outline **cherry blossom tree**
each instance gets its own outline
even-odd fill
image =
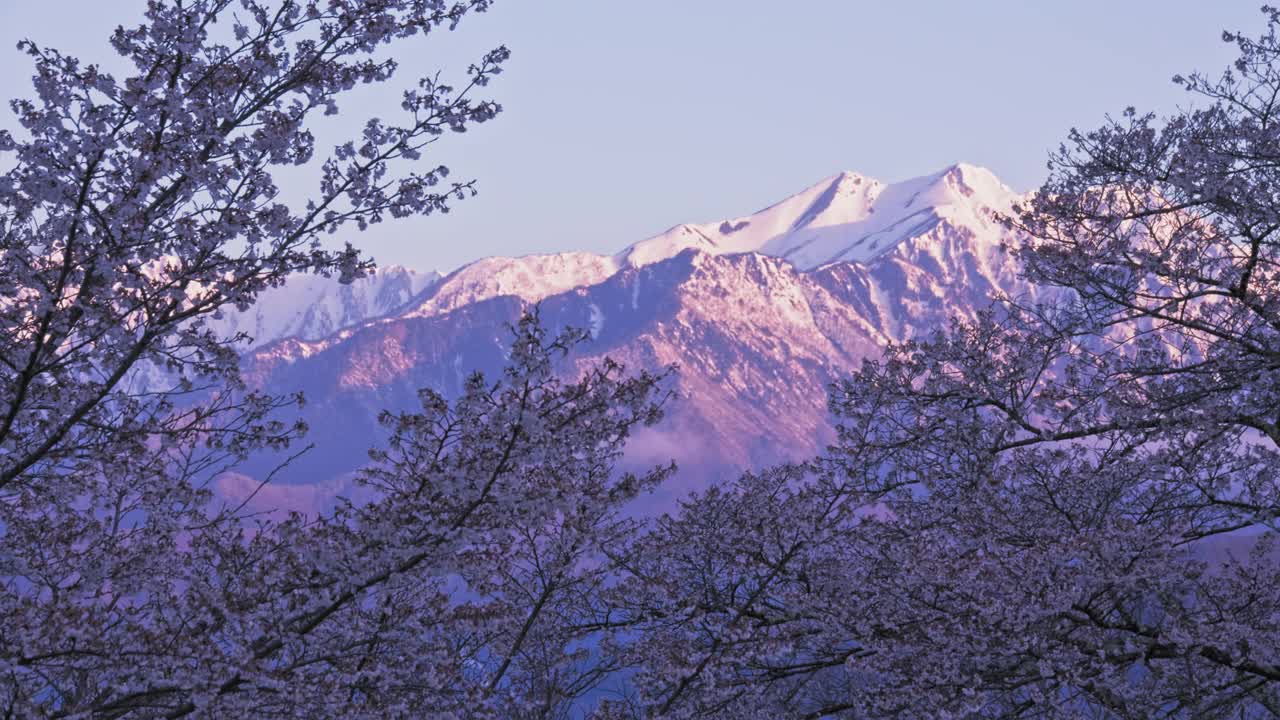
[[[217,436],[224,448],[238,452],[247,444],[279,443],[292,429],[257,423],[224,427],[217,412],[172,413],[175,397],[237,382],[235,339],[216,337],[202,322],[223,308],[246,308],[260,291],[304,270],[352,279],[369,267],[353,248],[326,251],[319,239],[343,228],[447,209],[448,199],[471,192],[470,183],[442,185],[448,169],[417,170],[412,164],[440,136],[492,118],[500,107],[470,96],[500,70],[508,51],[499,47],[471,69],[467,85],[459,90],[428,77],[404,95],[405,121],[395,125],[371,118],[359,138],[340,145],[318,168],[318,192],[297,208],[282,202],[272,169],[313,164],[315,140],[306,123],[320,113],[337,113],[339,96],[359,84],[386,82],[398,68],[394,60],[376,57],[383,46],[457,25],[467,13],[487,9],[487,0],[454,3],[381,0],[264,3],[234,0],[151,2],[144,25],[116,30],[111,44],[137,73],[121,79],[28,40],[19,45],[34,61],[36,98],[12,103],[27,138],[0,133],[0,147],[12,165],[0,181],[0,300],[3,304],[0,363],[5,374],[0,397],[0,488],[12,492],[25,485],[67,482],[85,460],[84,451],[121,452],[141,438],[197,432]],[[174,387],[135,382],[141,369],[161,369]],[[252,397],[231,410],[237,418],[268,401]]]
[[[389,438],[359,479],[371,499],[322,515],[271,520],[214,495],[210,482],[253,452],[284,449],[305,429],[275,421],[272,411],[297,399],[269,397],[247,389],[238,374],[237,338],[218,337],[204,322],[302,271],[355,279],[371,265],[352,246],[332,251],[321,239],[387,219],[441,212],[474,190],[420,161],[433,142],[496,116],[498,104],[474,98],[508,59],[504,47],[485,54],[456,88],[431,75],[404,94],[400,122],[369,119],[360,135],[318,160],[309,122],[338,110],[342,95],[358,85],[391,81],[398,66],[384,51],[455,27],[489,0],[151,0],[143,24],[116,29],[110,43],[133,70],[122,78],[30,41],[19,45],[34,61],[36,98],[13,103],[22,131],[0,134],[6,169],[0,179],[0,714],[6,717],[555,717],[616,667],[607,646],[585,642],[584,620],[609,567],[599,552],[633,530],[618,509],[669,472],[622,475],[613,469],[631,429],[660,417],[665,375],[629,374],[609,361],[568,378],[557,362],[583,334],[570,330],[550,336],[530,314],[515,328],[509,366],[501,378],[472,377],[454,402],[424,390],[420,412],[383,417]],[[286,203],[272,174],[291,165],[316,171],[318,186],[305,203]]]
[[[637,529],[621,512],[630,500],[663,480],[672,468],[657,468],[641,476],[614,472],[630,430],[660,419],[664,375],[625,375],[620,365],[606,361],[569,382],[557,362],[585,334],[572,329],[550,338],[531,314],[516,327],[510,364],[497,381],[475,373],[452,404],[430,389],[421,392],[421,412],[382,416],[391,437],[359,479],[375,498],[362,505],[344,501],[333,514],[251,522],[234,512],[188,506],[148,507],[139,519],[133,507],[105,507],[113,498],[86,496],[87,508],[39,508],[34,500],[7,515],[22,524],[6,535],[5,675],[0,698],[10,716],[161,717],[560,717],[621,665],[606,646],[592,642],[593,599],[609,581],[609,565],[599,548],[620,543]],[[103,474],[102,484],[126,493],[201,494],[172,477],[125,469]]]
[[[1027,237],[1017,251],[1039,299],[1005,299],[973,322],[956,322],[946,333],[894,346],[832,389],[830,405],[840,424],[837,444],[811,464],[760,473],[690,499],[651,532],[612,554],[625,573],[602,623],[630,642],[636,690],[603,709],[602,717],[794,717],[1199,718],[1280,716],[1280,527],[1280,245],[1280,10],[1266,9],[1267,31],[1257,39],[1229,32],[1240,58],[1226,74],[1175,78],[1198,102],[1164,121],[1131,110],[1091,132],[1075,132],[1051,160],[1051,177],[1012,223]]]

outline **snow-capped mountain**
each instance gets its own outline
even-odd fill
[[[230,311],[208,322],[210,326],[225,337],[243,333],[249,338],[245,348],[251,350],[285,338],[295,338],[306,341],[322,340],[345,328],[401,311],[439,281],[441,275],[433,271],[423,272],[395,265],[379,268],[347,285],[340,284],[337,279],[314,275],[294,275],[282,285],[263,292],[256,303],[244,312]]]
[[[358,466],[379,436],[373,419],[381,409],[412,409],[418,387],[429,386],[453,395],[471,370],[495,371],[503,365],[507,330],[527,303],[539,302],[545,323],[591,328],[593,339],[574,359],[582,365],[607,354],[635,368],[679,364],[678,399],[662,426],[635,439],[630,448],[637,463],[677,458],[685,470],[682,485],[696,484],[712,474],[810,455],[830,439],[825,396],[827,386],[887,344],[937,329],[952,315],[970,315],[987,306],[993,293],[1028,294],[1004,245],[1017,240],[993,215],[1008,211],[1020,197],[984,169],[958,164],[939,173],[890,185],[843,172],[755,214],[713,223],[680,226],[610,256],[576,253],[481,260],[444,277],[398,313],[312,342],[294,338],[262,347],[246,360],[246,374],[254,383],[276,391],[303,390],[308,398],[307,418],[318,450],[293,467],[293,479],[321,480]]]
[[[959,163],[938,173],[890,185],[852,172],[839,173],[754,214],[708,223],[678,225],[657,236],[635,243],[613,256],[577,252],[480,259],[444,277],[408,315],[430,316],[505,294],[531,303],[575,288],[595,285],[624,268],[636,268],[666,260],[689,248],[714,255],[754,252],[786,259],[800,269],[810,270],[832,262],[870,262],[908,239],[922,237],[939,225],[968,228],[978,236],[998,239],[1004,231],[993,221],[992,212],[1009,213],[1017,195],[986,169]]]
[[[990,227],[990,211],[1008,212],[1017,196],[987,169],[958,163],[936,174],[889,185],[851,172],[843,172],[822,181],[774,205],[753,214],[716,223],[677,226],[660,235],[633,245],[619,255],[630,266],[641,266],[673,256],[682,249],[693,248],[715,255],[750,252],[785,258],[801,269],[812,269],[831,262],[869,262],[912,237],[919,237],[941,222],[986,229]]]

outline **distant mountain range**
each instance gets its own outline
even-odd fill
[[[289,469],[286,482],[329,482],[364,463],[366,449],[381,437],[373,421],[380,410],[414,408],[418,388],[428,385],[452,396],[471,370],[497,371],[502,365],[510,324],[528,303],[538,302],[548,325],[590,328],[592,339],[573,360],[582,365],[607,354],[635,368],[678,364],[677,399],[661,426],[634,439],[629,458],[638,463],[678,459],[682,468],[676,491],[742,469],[811,455],[831,439],[826,407],[827,385],[885,346],[941,327],[953,315],[969,316],[988,306],[993,293],[1030,294],[1004,244],[1016,238],[994,218],[1022,198],[983,168],[960,164],[928,176],[890,185],[848,171],[828,178],[758,213],[716,222],[680,225],[610,256],[579,252],[479,260],[443,277],[391,267],[350,287],[308,277],[287,284],[227,325],[256,337],[245,359],[245,374],[255,386],[280,391],[304,390],[314,449]]]

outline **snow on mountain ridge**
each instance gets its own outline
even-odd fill
[[[689,247],[713,254],[723,254],[762,251],[771,239],[784,236],[806,226],[820,227],[856,221],[865,217],[875,199],[885,187],[882,182],[850,172],[843,172],[827,178],[783,200],[753,214],[715,223],[678,225],[655,237],[633,244],[618,254],[625,264],[639,267],[666,259]]]
[[[869,262],[909,239],[925,237],[938,224],[964,226],[980,237],[995,238],[1003,234],[990,217],[991,211],[1008,212],[1017,195],[986,169],[961,163],[927,176],[890,184],[849,171],[838,173],[756,213],[719,222],[678,225],[659,235],[634,244],[612,256],[581,252],[485,258],[463,266],[441,280],[407,316],[424,317],[444,313],[475,302],[506,295],[531,303],[577,288],[596,285],[626,267],[638,268],[666,260],[690,248],[714,255],[754,252],[785,259],[803,270],[812,270],[831,262]]]
[[[341,285],[337,279],[314,275],[297,275],[289,277],[283,285],[262,291],[257,301],[246,312],[226,311],[220,317],[208,319],[208,325],[226,338],[242,332],[249,337],[244,350],[252,350],[276,341],[292,338],[303,341],[319,341],[344,329],[376,318],[398,313],[440,280],[437,272],[422,272],[394,264],[378,268],[348,285]]]
[[[616,273],[620,265],[611,257],[585,252],[566,252],[516,257],[488,257],[466,265],[442,279],[424,300],[405,315],[415,317],[423,317],[447,312],[477,301],[505,295],[517,297],[531,303],[575,288],[599,283]]]
[[[806,271],[836,261],[869,262],[908,238],[921,235],[939,221],[987,227],[990,211],[1007,212],[1020,196],[984,168],[960,163],[934,174],[889,184],[851,172],[841,172],[757,213],[717,223],[679,225],[657,236],[632,245],[618,255],[624,263],[639,266],[665,259],[689,247],[715,254],[754,252],[785,258]]]

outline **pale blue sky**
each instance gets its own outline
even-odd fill
[[[436,159],[450,165],[458,177],[477,177],[481,195],[458,205],[452,215],[385,224],[355,240],[382,262],[446,270],[482,256],[577,249],[610,252],[681,222],[715,220],[753,211],[845,168],[890,181],[928,173],[960,160],[989,167],[1016,189],[1030,189],[1043,178],[1046,155],[1071,126],[1087,127],[1129,105],[1167,113],[1188,97],[1168,81],[1173,74],[1199,68],[1220,71],[1234,55],[1220,39],[1222,29],[1261,29],[1260,0],[1075,0],[1066,3],[1001,0],[790,0],[498,0],[490,13],[469,19],[456,33],[401,47],[402,75],[394,86],[349,101],[329,132],[362,125],[366,108],[396,109],[399,89],[415,73],[442,68],[457,75],[486,49],[503,42],[514,51],[509,70],[489,90],[507,109],[496,121],[440,146]],[[105,39],[114,25],[138,18],[141,0],[0,0],[0,97],[27,95],[29,64],[11,48],[22,36],[97,60],[108,57]]]

